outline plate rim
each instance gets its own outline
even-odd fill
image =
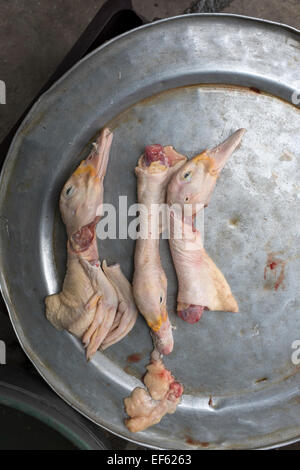
[[[224,18],[228,19],[232,18],[245,20],[250,22],[273,26],[283,29],[295,34],[300,35],[300,30],[292,26],[286,24],[254,17],[228,13],[197,13],[191,14],[179,15],[163,19],[140,26],[122,34],[106,42],[88,54],[74,65],[47,90],[38,99],[31,108],[17,130],[12,141],[1,170],[0,179],[0,207],[2,207],[4,191],[7,183],[6,179],[10,166],[14,161],[13,151],[15,148],[23,128],[35,113],[36,109],[43,100],[54,91],[56,87],[86,61],[87,61],[93,56],[100,53],[104,49],[114,43],[130,35],[134,34],[138,31],[154,27],[158,24],[171,22],[177,20],[195,17],[202,18]],[[137,439],[131,438],[120,433],[113,431],[109,428],[93,419],[78,408],[57,390],[44,373],[38,361],[33,358],[33,354],[20,326],[15,323],[13,316],[17,315],[2,269],[0,271],[0,290],[6,306],[13,329],[24,352],[45,381],[56,394],[70,406],[82,415],[102,428],[119,437],[133,443],[153,449],[162,450],[166,448],[149,444]],[[300,434],[294,438],[266,445],[254,447],[250,446],[244,448],[253,449],[272,449],[276,447],[280,447],[298,442],[300,439]],[[255,439],[264,440],[263,436]],[[0,244],[2,236],[0,233]],[[2,256],[0,253],[0,263]],[[189,446],[192,449],[196,447]]]

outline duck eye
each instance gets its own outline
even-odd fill
[[[74,190],[74,187],[73,186],[69,186],[66,190],[65,192],[65,196],[68,197],[69,197],[73,194]]]
[[[162,303],[163,299],[162,295],[161,297],[160,295],[160,303]]]
[[[188,172],[186,172],[183,176],[184,180],[188,182],[192,181],[191,180],[191,178],[192,172],[190,171]]]

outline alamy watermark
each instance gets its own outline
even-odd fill
[[[295,365],[299,365],[300,363],[300,340],[295,340],[292,344],[291,346],[295,351],[292,353],[291,360],[294,366]]]
[[[6,364],[6,345],[4,341],[0,340],[0,365],[2,365]]]
[[[297,106],[300,105],[300,80],[297,80],[296,83],[296,89],[292,94],[292,103]]]
[[[164,239],[174,239],[193,240],[195,237],[196,230],[201,233],[202,242],[204,242],[204,205],[200,203],[183,205],[177,204],[169,205],[164,203],[160,204],[150,204],[149,206],[140,203],[136,203],[128,206],[127,195],[119,195],[119,201],[118,208],[111,204],[105,202],[102,206],[102,217],[97,226],[96,231],[97,236],[100,240],[109,239],[130,239],[134,240],[141,239],[145,240],[150,239],[159,239],[160,237]]]
[[[4,81],[2,80],[0,80],[0,104],[4,104],[5,106],[6,102],[6,85]]]

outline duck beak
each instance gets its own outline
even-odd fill
[[[227,161],[240,144],[243,137],[246,131],[247,130],[242,128],[238,130],[222,143],[216,147],[212,149],[206,151],[207,155],[214,160],[214,166],[218,173],[220,173],[224,167]]]
[[[164,308],[155,322],[153,322],[147,321],[148,326],[155,332],[157,332],[161,327],[163,323],[167,320],[168,316],[168,314],[166,308]]]
[[[94,145],[94,149],[86,160],[86,165],[91,165],[100,179],[103,179],[106,173],[108,162],[110,149],[112,142],[113,134],[108,128],[104,128],[101,133],[99,137]]]

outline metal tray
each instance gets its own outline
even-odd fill
[[[292,362],[292,344],[300,338],[299,280],[300,262],[299,242],[300,110],[291,103],[292,95],[299,88],[300,32],[285,26],[244,17],[208,14],[177,17],[144,26],[109,42],[84,59],[42,96],[22,124],[12,144],[2,172],[0,196],[0,221],[1,289],[21,345],[45,380],[62,398],[84,415],[117,435],[150,447],[188,449],[262,448],[294,441],[300,437],[300,368]],[[145,145],[155,142],[170,144],[189,156],[219,142],[240,126],[248,129],[242,145],[225,168],[205,216],[205,243],[208,251],[227,277],[240,306],[239,314],[206,312],[198,325],[190,326],[174,315],[177,284],[166,241],[161,243],[161,256],[169,281],[169,308],[171,320],[175,326],[175,350],[164,362],[185,386],[185,395],[176,413],[145,432],[133,435],[125,429],[122,401],[139,382],[152,349],[148,328],[141,317],[128,337],[87,364],[80,343],[68,333],[59,333],[44,319],[44,297],[59,290],[64,276],[66,253],[66,234],[58,212],[58,196],[66,178],[88,151],[96,132],[107,123],[115,134],[105,186],[105,201],[118,205],[119,194],[128,196],[128,206],[136,200],[135,164]],[[132,277],[133,239],[100,241],[100,258],[120,262],[127,277]]]

